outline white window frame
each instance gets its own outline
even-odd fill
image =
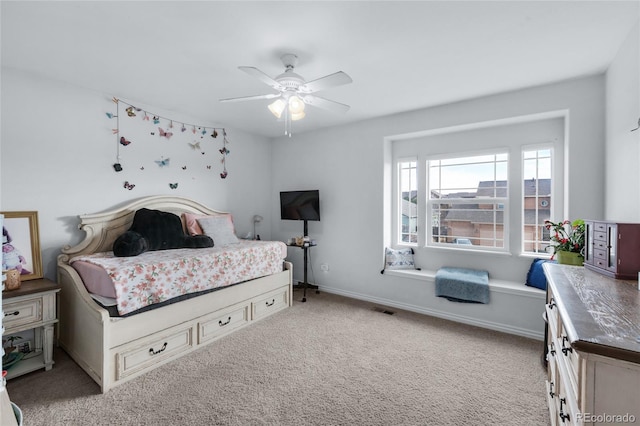
[[[550,257],[550,253],[537,252],[529,251],[525,251],[525,246],[527,242],[525,238],[525,194],[525,190],[524,186],[525,180],[531,178],[524,175],[525,168],[524,164],[525,160],[524,156],[526,151],[533,151],[550,150],[550,170],[551,174],[550,181],[550,202],[551,206],[550,211],[550,217],[552,221],[554,217],[561,216],[562,207],[557,205],[557,195],[558,181],[562,181],[562,177],[558,175],[556,167],[557,160],[555,147],[552,142],[537,144],[521,146],[521,162],[520,166],[521,174],[520,182],[521,216],[520,225],[521,239],[521,244],[520,253],[525,256]],[[540,179],[538,174],[536,172],[536,179]]]
[[[419,164],[417,155],[410,157],[404,157],[396,159],[394,166],[395,166],[395,179],[394,214],[393,220],[395,225],[393,235],[393,239],[396,245],[403,246],[418,247],[420,236],[420,213],[418,208],[421,198],[419,183]],[[415,163],[416,171],[416,192],[418,201],[416,207],[416,242],[408,242],[402,241],[402,191],[401,164],[410,162]]]
[[[443,203],[430,197],[431,186],[429,181],[430,177],[429,166],[430,161],[472,157],[490,155],[506,155],[507,167],[507,192],[505,197],[494,197],[487,199],[492,201],[486,204],[503,205],[503,231],[502,247],[474,245],[458,245],[434,241],[433,230],[431,220],[426,224],[426,236],[425,247],[431,247],[444,248],[454,250],[470,250],[482,252],[490,252],[509,253],[509,232],[510,222],[509,218],[510,206],[510,196],[512,183],[511,174],[511,157],[509,148],[505,147],[501,147],[483,151],[464,151],[448,153],[444,155],[429,156],[424,163],[425,171],[425,181],[426,187],[424,191],[426,199],[427,218],[431,219],[434,214],[434,206]],[[448,199],[456,204],[478,204],[478,198],[469,199],[461,198]]]

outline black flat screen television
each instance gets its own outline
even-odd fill
[[[319,190],[303,190],[301,191],[284,191],[280,192],[281,219],[286,220],[320,221]]]

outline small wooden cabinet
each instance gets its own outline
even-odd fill
[[[47,279],[24,281],[19,289],[3,292],[2,301],[4,336],[32,329],[34,333],[34,346],[31,353],[26,356],[8,370],[7,379],[22,375],[43,368],[50,371],[54,363],[53,358],[54,326],[58,321],[57,317],[56,296],[60,290],[60,286]]]
[[[640,268],[640,224],[622,223],[603,221],[585,220],[585,255],[584,266],[596,272],[618,279],[637,279]]]
[[[546,394],[552,425],[596,425],[633,423],[640,420],[640,299],[636,281],[616,280],[580,267],[547,263],[543,266],[548,282],[545,316],[547,321],[547,369]]]

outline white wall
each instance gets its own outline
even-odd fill
[[[120,149],[123,171],[117,174],[112,167],[116,160],[116,140],[110,129],[115,126],[115,119],[109,120],[105,112],[116,112],[110,97],[121,94],[99,93],[76,86],[2,68],[2,110],[0,203],[3,211],[38,211],[44,275],[53,280],[56,276],[56,258],[62,246],[79,242],[84,233],[77,229],[78,215],[105,210],[133,199],[151,195],[173,195],[192,198],[213,208],[233,213],[238,234],[242,235],[253,229],[251,220],[254,214],[264,215],[266,224],[270,224],[271,188],[270,146],[267,139],[227,128],[230,154],[227,158],[228,177],[224,180],[219,177],[222,167],[218,150],[223,146],[220,138],[202,143],[206,156],[193,151],[187,143],[199,140],[192,132],[187,139],[177,127],[171,140],[149,135],[155,126],[144,127],[142,120],[128,118],[122,105],[120,109],[121,131],[133,144]],[[214,122],[204,123],[166,111],[160,111],[149,105],[136,105],[167,117],[205,126],[223,126]],[[170,167],[162,170],[153,162],[161,156],[171,159]],[[137,186],[131,191],[122,188],[126,179]],[[270,230],[264,223],[261,232],[266,238],[270,237]],[[169,182],[180,182],[176,191],[169,188]]]
[[[636,128],[640,114],[640,24],[636,24],[623,44],[607,72],[606,79],[606,202],[604,219],[631,222],[640,222],[640,129],[633,132],[629,130]]]
[[[383,216],[384,202],[384,169],[390,162],[390,149],[384,144],[385,137],[499,119],[564,110],[568,110],[566,147],[568,151],[567,182],[570,189],[567,193],[567,217],[576,218],[602,217],[603,213],[604,182],[604,77],[600,75],[422,110],[414,111],[306,134],[293,134],[292,138],[280,138],[274,141],[272,158],[273,170],[273,200],[277,199],[278,190],[320,189],[322,222],[310,222],[310,235],[320,244],[311,251],[315,281],[327,290],[357,297],[393,302],[397,306],[419,309],[433,303],[432,291],[419,281],[380,274],[383,263],[384,229],[389,227]],[[494,277],[523,282],[531,261],[527,258],[429,251],[421,249],[418,256],[424,268],[436,268],[445,262],[453,266],[484,266]],[[302,225],[278,219],[277,203],[273,202],[273,238],[283,240],[302,233]],[[300,250],[289,249],[294,263],[294,276],[301,278],[302,263]],[[329,264],[329,272],[319,271],[322,263]],[[306,119],[313,119],[311,110]]]

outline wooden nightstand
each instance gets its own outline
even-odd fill
[[[48,279],[39,279],[22,282],[20,289],[2,292],[2,309],[4,313],[3,323],[5,330],[2,337],[27,330],[34,329],[34,346],[33,351],[8,370],[7,380],[42,368],[49,371],[54,363],[53,359],[54,325],[58,322],[56,296],[61,287]]]

